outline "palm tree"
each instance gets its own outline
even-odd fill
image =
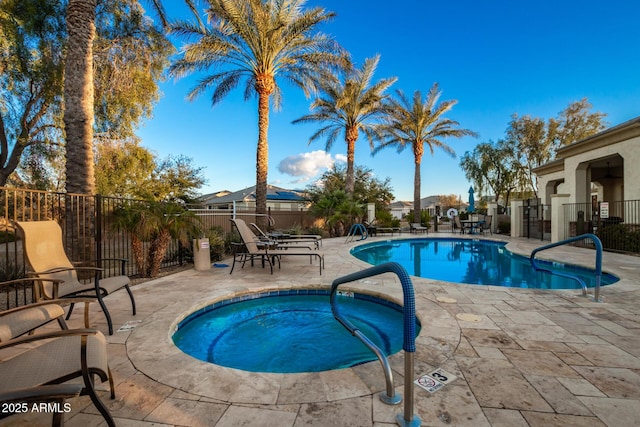
[[[354,167],[355,145],[361,131],[365,133],[373,150],[375,141],[380,139],[376,120],[386,114],[386,108],[383,102],[387,96],[383,93],[398,79],[394,77],[383,79],[370,87],[370,84],[379,61],[379,55],[366,59],[361,69],[351,69],[346,72],[344,83],[337,79],[326,79],[319,86],[325,97],[317,98],[311,105],[312,113],[293,121],[294,124],[316,122],[322,122],[327,123],[309,138],[309,143],[326,136],[326,149],[328,152],[339,135],[344,131],[344,139],[347,145],[347,162],[346,193],[353,197],[354,187]]]
[[[331,19],[335,15],[320,8],[302,10],[306,0],[207,0],[206,13],[208,17],[208,27],[182,23],[172,26],[172,32],[196,41],[185,46],[183,56],[170,67],[170,73],[178,78],[193,72],[214,69],[213,73],[206,76],[190,91],[189,98],[193,99],[213,87],[212,104],[218,103],[244,79],[245,83],[245,99],[257,94],[258,100],[258,134],[256,163],[256,213],[261,214],[258,220],[260,225],[266,227],[266,195],[267,191],[269,104],[272,98],[275,108],[279,107],[281,95],[276,79],[280,77],[302,88],[307,96],[315,89],[316,83],[327,66],[337,66],[347,62],[345,53],[331,38],[320,33],[310,34],[315,28]]]
[[[467,135],[478,136],[474,131],[459,128],[459,122],[443,117],[456,104],[457,100],[444,101],[438,104],[441,94],[437,83],[434,83],[423,102],[421,91],[415,91],[412,102],[407,98],[401,90],[396,91],[399,99],[390,99],[389,104],[389,111],[384,124],[385,140],[373,150],[374,155],[385,147],[395,146],[399,153],[409,146],[413,149],[415,170],[414,179],[414,195],[413,222],[420,223],[421,176],[420,171],[422,158],[426,144],[429,148],[432,156],[436,147],[455,157],[455,151],[441,140],[444,138],[451,137],[459,138]]]
[[[66,19],[68,36],[66,51],[64,82],[64,120],[66,147],[66,189],[67,193],[93,194],[95,189],[93,153],[94,95],[93,62],[93,43],[96,32],[96,0],[68,0]],[[148,0],[157,13],[164,28],[168,25],[165,12],[161,0]],[[194,0],[183,0],[192,12],[196,15]]]
[[[130,234],[133,255],[136,266],[141,277],[156,277],[159,273],[161,265],[170,245],[172,238],[177,240],[183,245],[189,245],[189,238],[198,237],[201,233],[202,225],[199,219],[193,212],[189,211],[179,204],[170,202],[160,202],[152,200],[120,205],[113,213],[113,219],[112,223],[114,230],[124,230]],[[145,255],[145,242],[148,242],[148,247]]]
[[[67,22],[68,40],[65,69],[64,96],[65,100],[64,121],[66,140],[66,193],[94,194],[95,185],[93,155],[94,92],[93,87],[93,40],[95,36],[96,0],[69,0],[67,8]]]

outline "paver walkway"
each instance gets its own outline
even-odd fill
[[[620,283],[602,288],[603,302],[597,303],[580,295],[581,291],[547,291],[453,284],[414,277],[417,312],[423,327],[417,342],[414,379],[439,367],[458,378],[432,394],[415,386],[415,411],[424,426],[604,426],[619,427],[639,425],[640,415],[640,258],[605,252],[604,269],[621,277]],[[404,407],[384,405],[375,394],[386,387],[378,361],[348,369],[308,374],[256,374],[216,366],[195,360],[176,349],[170,341],[170,330],[182,316],[196,308],[239,293],[300,287],[328,287],[335,278],[368,267],[348,254],[350,248],[363,242],[345,244],[343,239],[325,239],[326,269],[320,277],[316,266],[299,256],[283,260],[282,268],[271,276],[268,269],[247,266],[229,275],[229,268],[215,268],[201,273],[191,269],[133,287],[139,309],[137,317],[127,312],[126,293],[120,292],[109,297],[115,328],[133,319],[142,321],[135,329],[108,337],[110,364],[116,383],[116,400],[110,400],[106,392],[102,396],[120,426],[142,427],[153,426],[391,426]],[[99,426],[105,424],[86,396],[70,401],[73,411],[66,416],[66,426]],[[394,275],[383,275],[350,285],[354,289],[385,295],[401,301],[401,287]],[[594,253],[590,250],[564,247],[545,252],[545,256],[565,262],[593,265]],[[26,417],[6,419],[1,425],[49,425],[51,417],[32,414]],[[391,358],[398,393],[403,393],[404,369],[402,352]],[[541,242],[511,239],[508,248],[514,252],[527,254]],[[94,326],[106,332],[106,325],[97,305],[92,304]],[[71,326],[82,326],[81,309],[71,318]]]

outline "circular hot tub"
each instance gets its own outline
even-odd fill
[[[314,372],[345,368],[376,360],[376,356],[367,347],[354,337],[333,317],[328,291],[315,289],[303,289],[244,295],[217,302],[193,313],[180,322],[172,336],[173,341],[178,348],[197,359],[223,366],[254,372],[283,373]],[[337,302],[341,312],[388,356],[401,350],[403,342],[403,310],[401,306],[391,301],[366,294],[348,292],[339,294]]]

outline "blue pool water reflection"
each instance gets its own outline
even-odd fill
[[[392,261],[400,263],[409,274],[420,277],[459,283],[542,289],[582,289],[577,281],[533,270],[530,264],[529,258],[512,253],[505,248],[506,243],[483,240],[455,239],[440,239],[422,238],[420,239],[390,240],[365,244],[352,249],[351,253],[357,258],[370,264],[376,265]],[[594,270],[571,265],[539,261],[540,265],[555,271],[568,272],[580,276],[589,287],[595,287],[595,275]],[[612,284],[620,279],[610,274],[603,273],[601,285]]]

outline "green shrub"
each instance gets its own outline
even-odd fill
[[[618,224],[614,225],[609,225],[599,228],[598,232],[598,236],[602,242],[604,248],[619,251],[635,253],[640,253],[640,230],[635,230],[629,229],[625,224]]]
[[[222,260],[227,252],[227,247],[224,235],[222,228],[217,226],[211,228],[205,233],[205,237],[209,238],[209,246],[211,261],[218,261]]]
[[[501,234],[506,234],[510,235],[511,233],[511,223],[506,221],[500,221],[498,224],[498,232]]]

